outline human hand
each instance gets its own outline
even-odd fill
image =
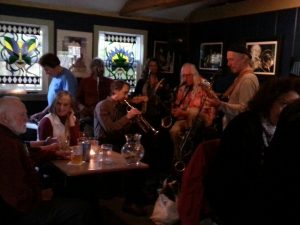
[[[135,96],[137,97],[133,97],[131,101],[132,103],[137,104],[145,102],[149,101],[148,100],[148,96]]]
[[[142,101],[144,102],[148,102],[149,99],[148,96],[141,96]]]
[[[74,127],[76,123],[76,117],[74,111],[72,110],[69,115],[69,125],[70,127]]]
[[[47,151],[52,151],[54,152],[59,150],[60,148],[59,144],[57,143],[52,143],[50,144],[45,145],[39,147],[42,148],[40,149]]]
[[[222,102],[220,100],[216,98],[207,98],[206,100],[209,105],[213,107],[219,108]]]
[[[134,108],[130,108],[132,109],[126,113],[128,114],[126,115],[128,119],[131,119],[139,115],[141,115],[141,113],[138,109]]]
[[[58,141],[57,137],[52,137],[50,136],[46,138],[44,142],[44,145],[49,145],[54,143],[58,143]]]
[[[50,144],[49,143],[48,147],[53,150],[56,151],[58,151],[60,148],[60,146],[58,142],[55,142]]]
[[[184,117],[186,115],[186,111],[180,108],[176,108],[172,109],[172,115],[176,118]]]
[[[71,159],[71,151],[66,151],[58,150],[60,151],[56,151],[55,154],[56,155],[58,159],[69,160]]]

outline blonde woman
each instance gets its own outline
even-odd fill
[[[67,91],[60,91],[57,95],[49,110],[49,113],[43,117],[38,126],[38,140],[44,140],[48,137],[52,137],[56,138],[60,141],[69,142],[70,145],[77,145],[77,139],[80,134],[80,129],[78,121],[74,113],[75,111],[75,103],[71,94]]]

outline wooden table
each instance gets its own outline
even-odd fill
[[[117,172],[128,172],[132,170],[134,171],[137,170],[143,170],[148,168],[149,166],[148,165],[144,163],[139,163],[138,165],[132,164],[134,165],[128,165],[125,160],[120,153],[114,152],[112,151],[110,155],[111,160],[112,158],[112,162],[111,164],[107,164],[103,162],[96,162],[96,160],[95,159],[91,159],[88,163],[85,162],[80,165],[70,165],[69,161],[67,160],[56,160],[52,161],[52,164],[56,167],[65,175],[69,177],[82,176],[86,175],[99,174],[103,174]]]
[[[90,162],[79,165],[70,165],[69,160],[56,160],[51,162],[54,167],[63,176],[61,181],[64,189],[76,196],[89,196],[88,199],[92,196],[107,198],[109,196],[123,195],[128,192],[128,188],[132,189],[132,184],[138,188],[140,183],[139,179],[145,177],[149,166],[144,163],[140,163],[137,165],[128,165],[122,155],[119,153],[111,151],[109,156],[112,160],[112,164],[107,164],[98,162],[94,159],[91,159]]]

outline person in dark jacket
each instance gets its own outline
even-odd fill
[[[260,224],[263,215],[262,200],[263,193],[262,185],[263,169],[266,153],[275,131],[279,116],[283,108],[300,97],[300,80],[292,78],[274,78],[267,81],[259,90],[251,100],[248,105],[248,110],[234,118],[228,125],[224,131],[221,138],[220,149],[217,155],[211,172],[207,181],[208,186],[207,189],[210,202],[219,220],[218,224],[232,225],[243,224]]]
[[[52,189],[41,189],[41,184],[27,148],[18,135],[26,132],[27,112],[25,105],[16,97],[5,96],[0,99],[0,191],[1,224],[18,225],[34,224],[41,225],[51,224],[72,225],[94,224],[95,220],[91,209],[87,203],[79,200],[63,199],[53,198],[53,194]]]
[[[281,224],[300,224],[300,218],[299,214],[300,206],[299,204],[300,200],[300,187],[299,183],[300,159],[299,137],[300,121],[300,100],[298,100],[291,104],[284,109],[280,116],[274,136],[270,145],[270,151],[267,152],[265,159],[265,174],[264,178],[265,184],[264,194],[265,222],[266,225]]]

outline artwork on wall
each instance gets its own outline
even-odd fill
[[[278,41],[263,41],[259,42],[247,42],[246,45],[247,49],[249,50],[252,57],[252,60],[254,68],[254,72],[255,74],[268,75],[275,75],[276,71],[277,56],[278,48]]]
[[[90,63],[92,59],[92,33],[86,32],[82,32],[66,30],[61,30],[57,29],[57,56],[59,57],[62,66],[69,69],[73,72],[76,77],[84,77],[88,76],[88,68]]]
[[[40,57],[44,54],[50,51],[53,52],[53,39],[51,34],[54,32],[54,22],[50,20],[44,20],[33,18],[16,17],[0,15],[0,93],[16,93],[21,94],[30,93],[30,95],[37,93],[38,94],[46,94],[48,91],[48,80],[47,76],[43,76],[43,71],[38,62]]]
[[[221,42],[211,42],[207,43],[202,43],[200,46],[200,56],[199,69],[204,70],[219,70],[222,66],[222,59],[223,47],[223,43]]]
[[[158,61],[159,62],[163,73],[173,73],[174,69],[174,63],[175,55],[174,50],[170,49],[168,42],[162,41],[155,41],[154,44],[154,55],[153,55]]]

